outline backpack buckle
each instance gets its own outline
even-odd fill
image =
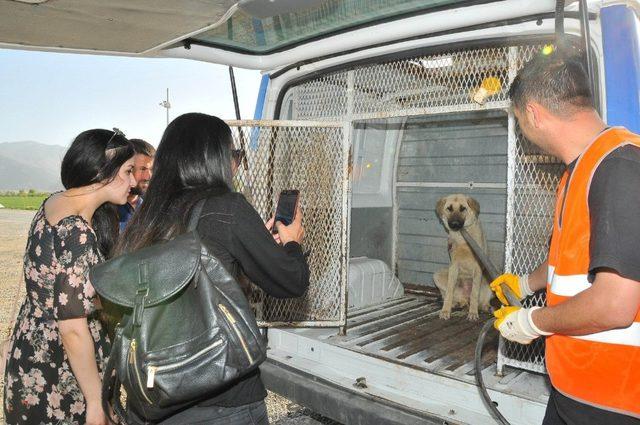
[[[134,326],[141,326],[142,322],[143,315],[144,309],[144,304],[145,300],[149,293],[148,276],[148,265],[145,261],[139,264],[139,281],[134,301],[133,320]]]

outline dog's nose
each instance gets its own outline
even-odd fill
[[[458,230],[462,228],[464,223],[458,220],[453,220],[448,222],[449,228],[453,230]]]

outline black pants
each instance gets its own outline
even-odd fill
[[[258,402],[236,407],[204,406],[194,406],[179,413],[161,422],[161,425],[183,425],[187,424],[192,425],[200,424],[205,425],[268,425],[269,423],[266,406],[264,400]]]
[[[581,403],[565,396],[559,392],[554,388],[552,388],[543,423],[543,425],[640,425],[640,420],[633,417],[612,412]]]

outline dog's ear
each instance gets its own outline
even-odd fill
[[[439,218],[443,216],[444,214],[444,209],[446,201],[446,197],[441,197],[443,198],[439,199],[436,205],[436,213]]]
[[[468,197],[468,203],[469,207],[473,210],[476,216],[479,216],[480,212],[480,205],[478,201],[471,197]]]

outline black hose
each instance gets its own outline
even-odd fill
[[[499,424],[506,425],[511,425],[499,411],[489,395],[482,377],[482,352],[486,335],[493,326],[495,320],[491,319],[485,323],[480,332],[477,342],[475,352],[475,377],[482,397],[489,411]],[[488,274],[491,281],[495,280],[499,275],[498,270],[487,255],[469,233],[463,228],[460,233],[479,262]],[[504,295],[509,302],[509,305],[522,307],[520,301],[506,284],[502,284],[501,287]]]
[[[482,353],[486,336],[491,329],[493,328],[494,320],[490,318],[483,326],[479,334],[475,350],[475,376],[480,392],[482,398],[486,406],[496,421],[502,425],[510,425],[506,418],[501,414],[497,407],[491,399],[486,388],[482,375]]]

